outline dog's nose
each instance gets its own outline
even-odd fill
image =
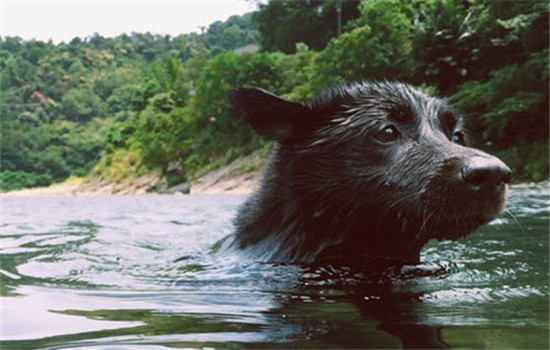
[[[464,181],[468,184],[470,188],[477,190],[488,189],[510,182],[511,178],[511,172],[510,168],[497,158],[491,157],[484,157],[476,156],[466,160],[464,166],[462,167],[461,174]]]

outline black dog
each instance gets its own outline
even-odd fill
[[[255,259],[266,262],[343,264],[356,266],[367,261],[394,264],[418,264],[421,247],[430,239],[458,239],[495,218],[504,207],[511,171],[502,161],[481,151],[468,147],[468,140],[460,118],[447,101],[429,96],[408,85],[399,83],[361,83],[335,89],[308,103],[290,102],[258,88],[238,88],[229,95],[232,104],[258,133],[278,143],[266,168],[261,187],[242,207],[236,219],[236,239],[233,244],[253,254]]]

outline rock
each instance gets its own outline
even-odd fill
[[[190,185],[187,183],[181,183],[177,185],[169,188],[167,190],[163,191],[163,193],[172,194],[189,194],[190,192]]]
[[[135,180],[135,188],[138,189],[145,189],[145,191],[149,191],[154,189],[158,184],[160,180],[160,176],[157,174],[147,174],[149,175],[144,175]]]

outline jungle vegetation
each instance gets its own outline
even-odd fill
[[[14,37],[0,37],[0,72],[1,160],[0,179],[2,191],[61,182],[70,176],[98,176],[108,181],[119,181],[122,176],[138,176],[154,171],[163,175],[166,186],[185,181],[237,157],[270,145],[232,116],[226,95],[229,90],[239,85],[255,85],[292,99],[309,99],[331,85],[365,79],[399,80],[418,85],[431,93],[448,97],[462,110],[478,147],[502,157],[512,167],[517,181],[538,181],[548,178],[549,80],[549,5],[548,1],[412,0],[377,0],[355,1],[323,0],[297,1],[272,0],[258,5],[258,11],[211,24],[204,32],[171,37],[144,33],[131,33],[112,38],[95,35],[57,44]]]

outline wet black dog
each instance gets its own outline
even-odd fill
[[[229,95],[234,107],[259,134],[278,142],[265,171],[261,187],[242,207],[235,222],[237,231],[234,244],[252,254],[255,259],[268,262],[303,263],[322,263],[356,265],[368,261],[387,262],[393,264],[418,264],[421,247],[430,239],[456,239],[468,234],[496,217],[504,206],[511,171],[502,161],[481,151],[468,147],[468,140],[460,118],[447,101],[429,96],[408,85],[399,83],[362,83],[331,90],[315,100],[305,103],[290,102],[258,88],[238,88]]]

